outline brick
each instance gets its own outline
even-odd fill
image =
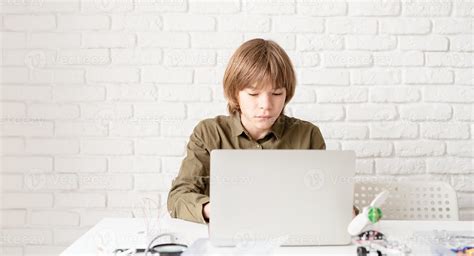
[[[391,50],[396,48],[397,42],[396,38],[391,36],[346,36],[346,45],[347,49],[356,50],[371,50],[376,51]]]
[[[74,0],[65,2],[61,1],[45,1],[39,2],[31,1],[15,2],[17,8],[18,4],[22,5],[27,8],[28,11],[34,13],[56,13],[79,12],[79,0]],[[24,8],[23,10],[18,12],[25,12]]]
[[[320,105],[312,105],[308,106],[292,106],[291,109],[295,117],[301,118],[305,120],[314,121],[338,121],[344,119],[344,110],[342,106]]]
[[[306,85],[310,84],[311,85],[349,85],[349,75],[348,71],[344,70],[328,69],[323,70],[305,69],[300,69],[299,80],[300,83]]]
[[[471,17],[473,16],[474,8],[474,4],[472,1],[468,0],[462,0],[458,1],[454,1],[454,15],[458,17]]]
[[[58,228],[54,229],[54,244],[57,245],[61,245],[65,248],[73,243],[88,231],[91,227],[85,228],[80,228],[75,227],[71,228]],[[98,234],[98,239],[101,239]],[[110,235],[106,237],[110,238]],[[98,233],[101,234],[103,233]]]
[[[445,143],[442,141],[436,141],[423,140],[419,141],[400,141],[394,142],[395,150],[395,155],[402,157],[417,157],[436,156],[440,156],[444,155],[445,151]]]
[[[168,119],[185,119],[185,107],[183,103],[149,103],[151,104],[143,103],[140,104],[135,104],[134,106],[135,108],[134,117],[140,119],[152,120],[163,119],[163,118]]]
[[[370,125],[370,138],[375,139],[414,139],[418,137],[418,125],[413,123],[403,122],[386,122],[382,123],[374,123]]]
[[[471,175],[453,175],[452,178],[452,185],[454,189],[458,192],[459,191],[464,191],[473,192],[474,190],[474,177]]]
[[[24,156],[17,156],[19,157],[11,156],[5,156],[1,158],[1,168],[3,172],[10,172],[14,173],[21,172],[30,172],[39,171],[43,173],[52,171],[53,161],[51,157]]]
[[[417,88],[397,87],[378,87],[374,88],[370,88],[370,102],[382,103],[395,102],[393,103],[414,102],[418,102],[421,98],[421,94]]]
[[[163,58],[162,54],[162,50],[158,49],[112,49],[112,55],[111,53],[112,63],[115,64],[138,65],[149,64],[161,64]]]
[[[4,18],[4,25],[5,29],[9,30],[18,31],[42,31],[55,29],[56,25],[55,17],[52,15],[6,15]]]
[[[218,31],[227,31],[250,32],[269,32],[271,23],[270,18],[265,16],[249,15],[226,15],[218,18]]]
[[[83,47],[92,48],[129,48],[133,47],[136,43],[136,39],[134,34],[130,33],[122,32],[123,33],[117,32],[87,32],[83,34]]]
[[[257,33],[251,32],[249,33],[245,33],[244,35],[245,41],[247,41],[256,38],[261,38],[267,40],[272,40],[274,41],[282,47],[285,51],[290,50],[294,50],[295,48],[295,34],[289,33],[276,33],[272,32],[266,33]],[[226,53],[225,57],[221,58],[224,60],[221,62],[218,61],[218,65],[219,64],[223,66],[226,66],[229,60],[233,53],[233,51],[228,50],[224,53]],[[222,52],[224,51],[218,51],[219,52],[217,53]]]
[[[317,88],[316,91],[317,98],[317,102],[322,103],[346,103],[367,102],[368,96],[368,89],[362,88],[350,87],[352,88]]]
[[[128,190],[132,189],[133,185],[133,180],[131,175],[119,174],[80,174],[79,177],[79,188],[82,190],[107,190],[105,191],[114,190]]]
[[[86,211],[81,213],[81,226],[93,226],[95,225],[103,219],[106,218],[131,218],[133,217],[131,211],[127,210],[109,210],[111,209],[101,210],[87,209]]]
[[[214,49],[219,48],[234,49],[238,47],[243,42],[243,38],[241,33],[226,32],[191,32],[191,44],[192,48],[199,48]]]
[[[43,68],[46,66],[54,65],[56,60],[56,52],[52,50],[39,50],[17,49],[7,49],[2,52],[2,65],[9,66],[25,66],[25,65],[29,68]]]
[[[28,74],[28,69],[21,67],[2,67],[2,78],[0,82],[3,84],[14,83],[20,83],[22,84],[27,83],[29,75]]]
[[[227,14],[236,13],[240,11],[240,1],[236,0],[228,0],[216,4],[215,2],[207,1],[190,1],[189,4],[189,9],[190,13],[207,14]]]
[[[110,58],[108,49],[83,49],[79,50],[59,50],[55,63],[57,65],[65,66],[72,65],[92,65],[90,66],[99,65],[105,65],[110,64]]]
[[[190,103],[188,104],[187,105],[187,116],[195,119],[199,119],[212,118],[218,115],[225,115],[227,112],[227,104],[225,103]]]
[[[296,42],[297,40],[297,49],[305,51],[306,50],[318,51],[319,50],[342,50],[344,46],[344,39],[342,36],[334,35],[321,35],[303,34],[301,35],[297,35]]]
[[[316,96],[314,91],[313,88],[307,86],[303,87],[304,86],[299,86],[298,90],[295,91],[295,95],[293,97],[291,101],[293,103],[312,103],[316,102]],[[220,94],[218,95],[224,95],[222,94],[224,93]]]
[[[211,101],[211,92],[210,88],[201,86],[197,87],[198,86],[160,86],[159,91],[159,101],[176,101],[180,102],[187,101]]]
[[[451,52],[449,53],[426,53],[426,66],[433,67],[458,67],[462,68],[467,67],[473,67],[473,63],[472,54],[469,53]]]
[[[2,175],[2,179],[0,182],[1,188],[2,186],[2,191],[21,191],[23,188],[23,177],[20,175]]]
[[[34,69],[30,71],[30,75],[29,82],[31,84],[40,84],[49,85],[52,83],[53,79],[53,72],[52,72],[49,70],[38,69]]]
[[[35,245],[52,244],[52,231],[45,229],[20,228],[10,228],[8,229],[2,229],[0,232],[1,237],[4,238],[3,245],[22,245],[20,246],[29,245]]]
[[[369,160],[361,159],[363,160],[356,159],[356,174],[373,174],[374,172],[374,160]]]
[[[103,1],[105,2],[99,1],[100,2],[94,1],[86,1],[81,3],[81,9],[82,13],[118,13],[129,12],[133,10],[134,8],[134,1],[132,0],[122,0],[118,1]],[[150,2],[148,1],[144,1],[148,3]]]
[[[349,16],[399,16],[401,9],[401,4],[399,0],[390,0],[388,1],[382,1],[384,2],[376,1],[353,1],[348,2],[349,7],[348,12]]]
[[[110,17],[103,15],[59,15],[57,19],[58,19],[58,29],[66,31],[85,30],[106,30],[110,28]]]
[[[61,193],[56,194],[55,199],[55,207],[82,207],[86,208],[99,207],[105,207],[106,203],[105,195],[100,193],[90,193],[82,192],[80,193]]]
[[[56,70],[52,70],[53,74],[53,82],[60,84],[64,83],[71,84],[75,84],[84,83],[85,81],[85,72],[84,70],[74,69],[58,69]]]
[[[473,24],[472,19],[463,19],[455,18],[449,17],[451,18],[443,18],[433,19],[433,32],[437,34],[462,34],[467,32],[465,31],[472,31],[473,29]]]
[[[26,107],[24,103],[8,102],[1,102],[0,105],[2,109],[1,114],[1,115],[3,119],[9,119],[22,118],[26,116]]]
[[[437,86],[435,87],[428,87],[424,89],[424,98],[425,102],[448,102],[463,103],[474,102],[474,88],[470,87],[462,86]]]
[[[74,212],[62,211],[32,211],[31,216],[31,225],[42,226],[79,226],[79,214]]]
[[[58,48],[81,48],[81,33],[33,33],[29,35],[28,47],[31,48],[53,49]]]
[[[8,154],[15,154],[24,153],[25,148],[23,139],[15,138],[2,138],[1,144],[2,146],[0,149],[0,153],[1,155]]]
[[[388,174],[392,175],[409,174],[420,174],[425,173],[426,169],[426,165],[424,159],[410,159],[397,158],[393,159],[375,159],[375,169],[377,174]]]
[[[129,157],[110,157],[109,160],[109,168],[108,166],[110,172],[115,172],[119,173],[123,172],[127,173],[140,172],[148,172],[159,173],[161,170],[161,158],[153,156],[152,157],[142,156],[131,156]]]
[[[171,156],[180,156],[184,154],[185,148],[185,141],[181,139],[149,139],[145,140],[138,140],[136,143],[136,154],[141,155],[150,155]]]
[[[158,31],[162,30],[163,26],[163,22],[160,15],[155,15],[145,14],[139,15],[118,14],[116,15],[112,15],[112,30],[117,31]]]
[[[451,51],[461,51],[472,52],[474,49],[473,42],[473,35],[462,35],[460,36],[450,36],[450,47]],[[472,67],[472,57],[470,61]]]
[[[2,227],[13,227],[24,226],[26,223],[26,210],[1,210],[0,215],[0,223]]]
[[[22,49],[26,47],[26,34],[22,32],[12,32],[2,31],[2,48],[5,49],[19,48]]]
[[[3,193],[2,198],[2,203],[1,205],[3,209],[10,208],[29,208],[27,209],[36,208],[51,208],[53,205],[53,198],[52,194],[46,193],[7,193]]]
[[[36,136],[53,136],[53,128],[54,124],[51,122],[45,122],[29,120],[25,120],[20,122],[0,122],[0,128],[2,136],[23,136],[27,137]]]
[[[297,32],[318,33],[324,33],[324,20],[320,18],[309,17],[305,16],[275,16],[272,20],[273,31],[286,33],[289,32]]]
[[[88,68],[86,73],[86,77],[87,81],[94,82],[139,82],[139,70],[136,68],[132,68],[128,67],[126,68],[112,67],[105,68]]]
[[[107,169],[107,160],[104,158],[94,158],[82,156],[83,157],[55,157],[55,163],[54,170],[58,172],[69,172],[73,173],[94,172],[94,173],[101,172],[105,172]]]
[[[101,87],[93,86],[65,86],[61,87],[55,87],[53,90],[53,99],[57,102],[66,102],[70,103],[74,102],[95,101],[101,101],[105,100],[105,88]]]
[[[163,157],[162,160],[162,166],[163,172],[177,175],[179,171],[183,157]]]
[[[347,120],[354,121],[385,121],[394,120],[397,116],[397,111],[395,107],[391,105],[385,104],[369,104],[359,105],[353,104],[355,105],[347,106]]]
[[[372,19],[360,18],[328,18],[326,21],[327,32],[331,34],[355,34],[359,35],[370,34],[376,34],[377,30],[377,24],[376,20]]]
[[[401,52],[374,52],[373,54],[374,62],[375,66],[380,66],[384,67],[389,66],[395,67],[406,66],[422,66],[424,63],[424,56],[422,52],[414,51],[403,51]]]
[[[431,30],[431,25],[430,20],[426,19],[414,18],[410,18],[402,19],[398,18],[396,19],[385,19],[381,20],[380,25],[380,32],[383,34],[393,34],[397,35],[414,34],[428,34]]]
[[[320,63],[320,58],[318,53],[316,52],[310,52],[290,51],[292,52],[287,52],[287,53],[293,64],[295,68],[304,67],[309,67],[318,66]]]
[[[204,67],[197,67],[194,71],[194,82],[198,84],[220,84],[224,75],[225,68],[221,67],[210,68]]]
[[[133,154],[133,141],[128,140],[108,139],[99,139],[95,140],[83,140],[81,143],[81,153],[91,155],[128,155]]]
[[[429,104],[421,103],[423,104],[418,104],[404,105],[399,107],[400,114],[400,118],[404,120],[417,121],[446,121],[452,118],[452,109],[450,105],[446,104]]]
[[[28,116],[32,118],[45,119],[76,119],[79,115],[79,110],[78,106],[74,105],[54,104],[30,104],[28,110]]]
[[[300,14],[312,16],[342,16],[346,15],[347,11],[347,5],[345,1],[331,1],[329,0],[313,1],[297,0],[297,13]]]
[[[412,1],[404,1],[402,12],[403,15],[408,16],[436,16],[434,17],[443,16],[449,16],[451,12],[452,7],[450,1],[446,0],[427,1],[423,0],[414,0]]]
[[[46,154],[55,154],[59,155],[70,154],[74,154],[79,153],[79,144],[76,140],[58,139],[27,139],[26,142],[26,151],[29,153],[45,155]]]
[[[145,198],[149,198],[156,202],[160,206],[160,199],[159,195],[155,192],[146,192],[128,191],[124,192],[120,191],[116,191],[107,193],[108,197],[107,207],[126,207],[134,209],[140,206]]]
[[[50,255],[60,255],[64,250],[64,246],[60,246],[42,245],[27,245],[25,248],[25,254],[28,255],[45,255],[43,256]]]
[[[160,124],[153,120],[135,120],[133,121],[113,121],[109,124],[110,130],[110,135],[118,137],[140,137],[159,136],[160,130]]]
[[[170,13],[179,12],[183,12],[187,11],[188,5],[188,1],[178,0],[180,1],[149,1],[146,0],[142,1],[135,1],[135,11],[140,12],[163,13],[167,13],[172,12]]]
[[[342,150],[354,150],[358,158],[373,157],[386,157],[392,155],[393,147],[391,143],[382,141],[378,141],[364,142],[357,141],[355,142],[342,142]]]
[[[369,53],[363,52],[352,51],[348,52],[328,52],[322,53],[322,61],[323,66],[330,67],[366,67],[371,66],[373,62],[372,55]]]
[[[26,86],[0,86],[1,93],[0,96],[1,100],[27,101],[47,101],[51,99],[51,87]]]
[[[447,142],[447,154],[451,156],[458,157],[468,157],[473,158],[474,156],[474,148],[473,150],[472,142],[466,141],[451,141]]]
[[[163,16],[164,30],[169,31],[212,31],[215,29],[216,25],[215,19],[213,17],[201,15],[183,14],[165,14]]]
[[[454,105],[454,118],[455,120],[466,121],[474,121],[473,109],[471,104],[467,104],[463,105]]]
[[[188,34],[183,32],[139,32],[137,38],[137,43],[139,47],[152,47],[181,48],[185,48],[189,47],[190,43],[190,39]]]
[[[34,191],[57,190],[73,190],[78,188],[77,183],[77,178],[75,174],[53,174],[47,173],[49,174],[38,172],[32,172],[25,174],[24,179],[25,189],[29,191]]]
[[[172,119],[167,119],[162,121],[161,122],[161,126],[162,136],[169,137],[189,137],[195,127],[199,121],[199,119],[186,120]]]
[[[244,0],[242,3],[242,8],[243,12],[247,13],[256,14],[291,14],[295,13],[295,5],[293,1],[265,0],[254,1]]]
[[[169,66],[185,66],[189,67],[202,66],[214,66],[216,63],[216,55],[215,51],[209,50],[198,50],[194,49],[192,50],[164,50],[164,65]]]
[[[135,174],[134,177],[134,189],[137,190],[144,191],[142,190],[164,191],[168,191],[171,189],[171,185],[173,177],[169,175],[161,174]]]
[[[192,83],[193,70],[187,68],[161,67],[155,66],[157,67],[146,67],[142,68],[142,76],[143,82],[166,83]]]
[[[330,124],[324,124],[320,126],[321,131],[325,139],[364,139],[368,138],[368,130],[367,126],[354,124],[334,123]]]
[[[107,136],[108,132],[107,124],[100,122],[96,122],[83,121],[79,122],[55,122],[55,135],[58,137],[84,137]]]
[[[142,101],[155,101],[158,97],[158,89],[154,86],[130,85],[118,85],[114,84],[110,85],[106,88],[107,93],[106,93],[108,100],[119,101],[127,101],[131,100]]]
[[[454,76],[452,70],[440,69],[416,68],[411,68],[409,69],[405,69],[405,83],[408,84],[450,84],[454,82]]]
[[[432,139],[469,139],[469,127],[467,124],[459,123],[422,123],[421,126],[421,133],[423,138]]]
[[[429,173],[452,174],[472,174],[473,170],[472,163],[472,159],[468,158],[444,157],[439,158],[435,158],[427,159],[427,170]]]
[[[441,36],[400,36],[399,39],[399,46],[401,50],[411,50],[432,51],[448,51],[448,38]]]
[[[81,105],[81,116],[83,119],[96,121],[97,120],[103,121],[116,120],[120,120],[129,119],[133,114],[132,105],[126,104],[104,104],[87,104]]]

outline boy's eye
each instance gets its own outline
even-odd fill
[[[257,96],[259,94],[251,93],[247,93],[251,96]]]
[[[273,93],[273,95],[282,95],[282,93]]]

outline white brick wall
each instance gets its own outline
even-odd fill
[[[250,38],[261,37],[277,41],[288,53],[296,66],[298,85],[294,100],[287,108],[287,113],[313,122],[320,127],[330,149],[351,149],[357,152],[357,173],[406,180],[415,177],[448,181],[458,192],[461,220],[474,220],[473,119],[473,0],[387,0],[228,0],[122,1],[70,0],[13,1],[0,0],[1,53],[0,57],[1,155],[1,255],[57,254],[103,217],[130,217],[143,197],[150,197],[162,204],[166,202],[166,193],[184,155],[186,142],[196,123],[204,118],[226,113],[221,81],[229,57],[239,45]]]

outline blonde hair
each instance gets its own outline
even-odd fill
[[[238,92],[248,87],[255,85],[257,89],[262,89],[265,79],[270,79],[273,89],[277,89],[282,88],[286,89],[285,107],[294,95],[296,83],[296,77],[294,69],[290,59],[284,50],[274,41],[257,38],[248,41],[242,44],[231,57],[224,74],[223,85],[224,95],[228,103],[227,107],[230,114],[234,115],[241,112],[238,102]]]

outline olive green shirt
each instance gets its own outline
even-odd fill
[[[187,154],[182,162],[178,176],[173,181],[172,186],[168,196],[167,204],[169,213],[172,217],[200,223],[205,223],[206,221],[202,215],[203,205],[209,202],[210,152],[215,149],[326,149],[325,142],[318,127],[309,122],[295,118],[282,115],[276,120],[269,133],[263,138],[256,141],[250,136],[241,123],[239,114],[234,116],[218,116],[213,118],[200,121],[194,129],[187,146]]]

